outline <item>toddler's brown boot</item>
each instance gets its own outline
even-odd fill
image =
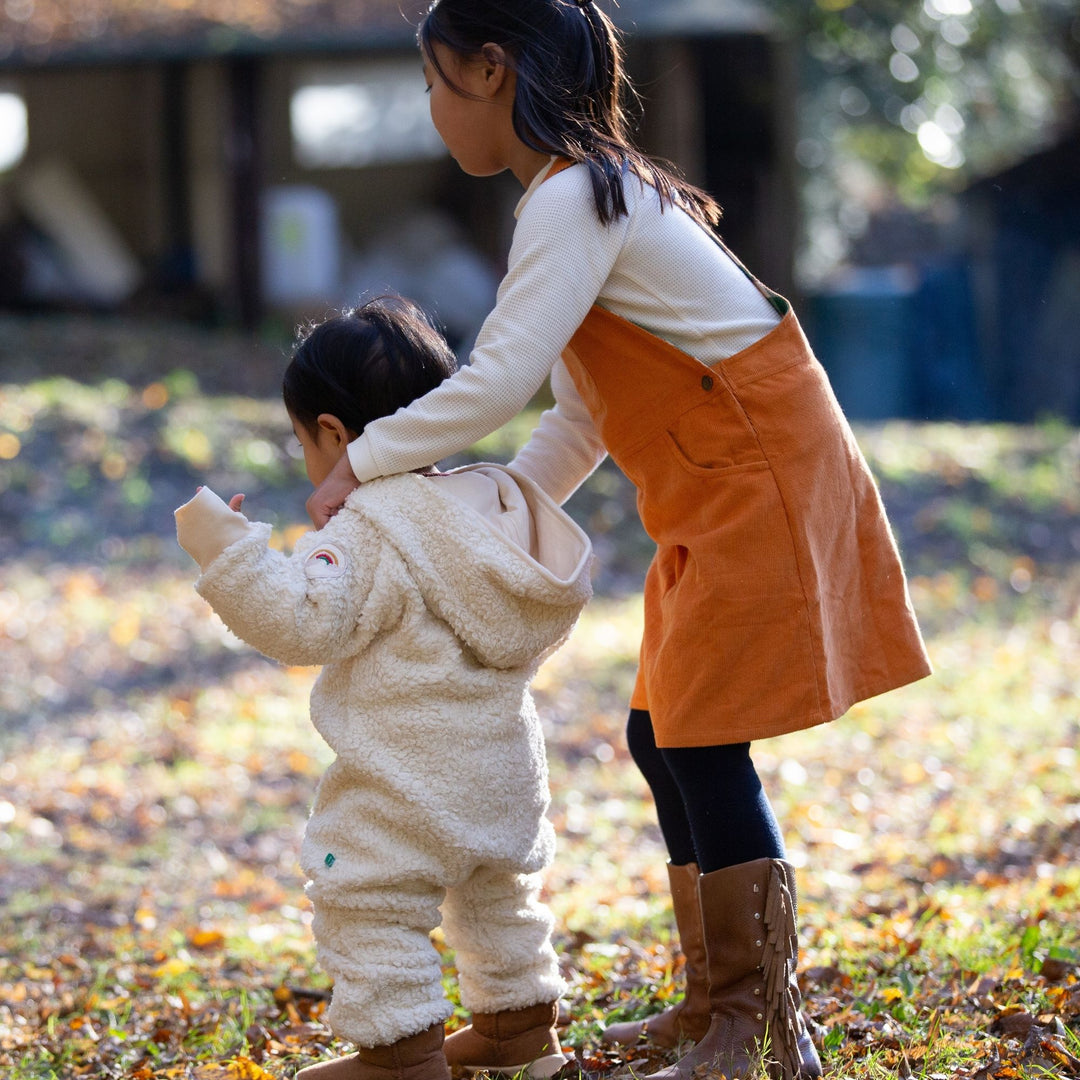
[[[471,1024],[447,1037],[444,1048],[446,1059],[451,1069],[460,1069],[468,1073],[484,1072],[512,1076],[524,1071],[526,1075],[541,1080],[552,1075],[574,1059],[562,1051],[555,1025],[558,1013],[557,1003],[549,1002],[517,1010],[492,1013],[473,1013]]]
[[[415,1035],[404,1038],[392,1044],[360,1049],[355,1053],[346,1057],[306,1067],[296,1074],[295,1080],[450,1080],[450,1073],[443,1050],[444,1029],[442,1024],[437,1024]]]

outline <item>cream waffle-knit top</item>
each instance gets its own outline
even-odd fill
[[[606,226],[598,220],[587,168],[577,164],[549,178],[550,164],[535,177],[516,208],[517,223],[496,305],[481,328],[468,365],[438,387],[395,414],[372,422],[349,448],[350,463],[359,480],[411,470],[465,449],[511,419],[527,404],[549,376],[557,405],[546,413],[529,443],[514,460],[513,467],[539,484],[555,500],[562,503],[603,459],[605,452],[589,416],[559,357],[594,302],[638,325],[707,364],[715,364],[753,344],[775,326],[780,316],[713,237],[679,207],[662,207],[655,190],[628,176],[624,184],[628,213]]]

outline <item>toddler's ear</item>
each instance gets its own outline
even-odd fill
[[[320,431],[331,438],[331,445],[345,447],[351,441],[348,430],[339,418],[330,413],[322,413],[317,418],[317,423]]]

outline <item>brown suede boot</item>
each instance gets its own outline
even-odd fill
[[[454,1071],[460,1069],[470,1074],[483,1071],[496,1074],[513,1075],[523,1071],[529,1076],[537,1078],[549,1077],[574,1059],[562,1051],[555,1025],[558,1014],[558,1003],[550,1002],[517,1010],[492,1013],[473,1013],[471,1024],[446,1037],[444,1049],[447,1062]]]
[[[822,1076],[821,1065],[800,1010],[801,998],[796,981],[797,939],[793,867],[783,860],[761,859],[702,875],[699,886],[708,969],[711,1024],[703,1039],[673,1066],[652,1075],[646,1080],[687,1080],[700,1075],[724,1076],[728,1080],[759,1076],[763,1064],[771,1080],[811,1080]]]
[[[360,1049],[355,1053],[346,1057],[306,1067],[296,1074],[295,1080],[452,1080],[443,1050],[444,1029],[442,1024],[436,1024],[422,1032],[402,1039],[392,1044]]]
[[[686,1042],[698,1042],[705,1034],[710,1024],[707,966],[698,889],[699,868],[696,863],[678,866],[668,863],[668,872],[676,929],[685,960],[684,973],[686,988],[683,999],[673,1006],[643,1020],[621,1022],[608,1025],[600,1036],[604,1045],[631,1045],[643,1039],[658,1047],[675,1048]]]

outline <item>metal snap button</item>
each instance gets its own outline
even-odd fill
[[[714,386],[714,380],[712,376],[708,375],[704,375],[701,380],[701,386],[706,391],[711,391]]]

